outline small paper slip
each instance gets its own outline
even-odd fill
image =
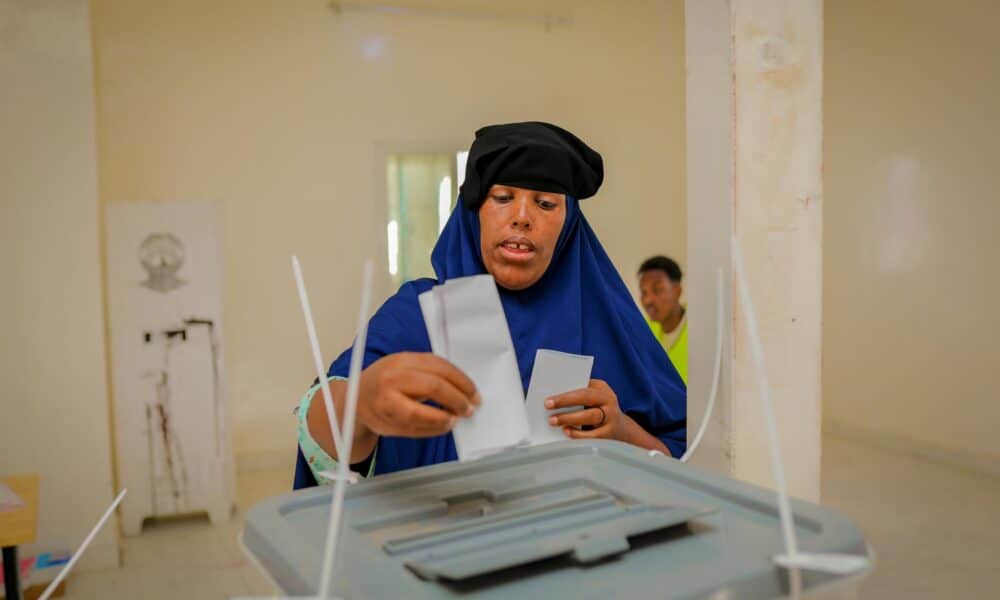
[[[495,282],[489,274],[450,280],[420,295],[419,301],[433,352],[448,360],[471,378],[483,399],[474,416],[458,419],[453,432],[459,460],[469,460],[520,444],[529,438],[530,430],[524,404],[523,391],[515,352]]]
[[[568,439],[559,427],[554,427],[549,424],[548,420],[552,415],[580,410],[580,406],[569,407],[553,410],[545,409],[544,402],[547,398],[567,392],[588,387],[593,364],[593,357],[566,353],[552,350],[540,349],[537,352],[527,395],[526,406],[531,430],[530,443],[534,445]]]
[[[22,500],[8,485],[0,481],[0,512],[12,511],[24,506],[24,502]]]

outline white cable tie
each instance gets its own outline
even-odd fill
[[[366,345],[369,307],[372,286],[373,270],[373,261],[368,258],[363,267],[362,286],[357,328],[349,366],[342,435],[344,446],[347,450],[342,456],[348,456],[353,446],[353,442],[361,373]],[[349,469],[347,460],[339,460],[338,465],[339,475],[335,481],[332,496],[329,524],[323,557],[319,594],[320,598],[327,598],[330,594],[333,572],[336,562],[337,550]]]
[[[358,472],[351,470],[345,475],[341,475],[339,472],[333,471],[325,470],[317,473],[319,475],[332,481],[336,481],[342,478],[346,478],[347,482],[351,484],[356,484],[360,480],[361,476]]]

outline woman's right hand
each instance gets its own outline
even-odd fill
[[[359,393],[358,422],[376,434],[417,438],[441,435],[451,430],[458,419],[471,416],[482,401],[473,382],[461,371],[448,361],[433,354],[404,352],[388,355],[373,363],[362,372]],[[438,406],[427,405],[426,400],[433,400]]]

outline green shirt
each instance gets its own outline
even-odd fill
[[[669,334],[665,334],[660,323],[647,319],[647,323],[650,327],[656,338],[664,348],[670,360],[680,375],[685,384],[687,384],[688,358],[687,339],[687,323],[686,312],[679,325]]]

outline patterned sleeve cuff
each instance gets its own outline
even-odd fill
[[[296,414],[297,418],[298,443],[314,477],[320,485],[328,485],[333,483],[333,479],[325,474],[337,472],[337,461],[324,451],[313,438],[309,431],[307,419],[309,408],[313,399],[321,389],[322,384],[318,383],[309,388],[300,401]],[[373,455],[367,477],[371,477],[374,471],[375,459]],[[328,381],[346,381],[346,378],[339,376],[329,376]],[[375,450],[377,454],[377,445]]]

